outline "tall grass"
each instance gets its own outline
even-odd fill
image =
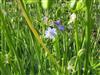
[[[71,0],[55,0],[50,1],[48,0],[48,5],[50,6],[44,7],[43,8],[40,0],[36,1],[26,0],[28,1],[22,0],[14,0],[10,1],[2,0],[0,2],[0,35],[0,41],[0,74],[3,75],[99,75],[100,73],[100,21],[99,23],[100,17],[100,1],[98,0],[75,0],[75,3]],[[57,29],[57,34],[54,39],[45,38],[45,32],[47,28],[52,27]],[[61,32],[53,22],[52,26],[52,22],[58,21],[56,20],[61,20],[61,24],[64,26],[64,30]],[[70,16],[72,13],[76,13],[76,18],[74,22],[68,24]],[[46,16],[47,20],[44,20]],[[70,5],[72,4],[73,6]]]

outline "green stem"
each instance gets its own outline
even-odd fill
[[[88,73],[88,71],[89,67],[88,69],[89,63],[89,58],[90,46],[90,42],[91,28],[91,2],[93,1],[89,0],[86,0],[87,14],[87,20],[86,31],[85,35],[86,33],[85,38],[86,36],[86,53],[85,57],[86,55],[85,59],[86,58],[85,62],[85,66],[84,75],[87,75]]]
[[[79,49],[79,45],[78,34],[78,27],[76,21],[74,27],[75,25],[75,38],[76,48],[76,52],[77,54]]]
[[[76,50],[76,54],[78,54],[79,48],[79,42],[78,38],[79,40],[78,35],[78,27],[77,22],[76,20],[74,27],[75,25],[75,38]],[[77,66],[77,63],[79,66],[79,62],[78,64],[77,62],[78,60],[78,58],[77,56],[76,61],[74,66],[75,70]],[[78,74],[79,75],[80,74],[80,70],[78,70]],[[80,67],[80,66],[77,68],[79,69]]]

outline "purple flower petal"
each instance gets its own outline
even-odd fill
[[[64,26],[60,25],[58,27],[59,30],[63,31],[64,30]]]
[[[59,20],[58,20],[54,22],[56,25],[61,25],[61,21]]]

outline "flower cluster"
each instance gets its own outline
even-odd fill
[[[50,39],[54,39],[57,34],[56,29],[54,28],[48,27],[48,28],[45,32],[45,37]],[[56,20],[58,21],[52,21],[50,26],[56,25],[59,30],[64,31],[65,28],[64,27],[61,23],[61,20]],[[74,22],[76,18],[76,14],[74,12],[70,17],[69,22],[68,20],[68,24],[73,23]],[[44,17],[44,22],[46,22],[47,24],[48,18],[49,17]]]
[[[45,31],[45,37],[50,39],[54,39],[57,34],[56,29],[51,27],[47,27],[49,28]],[[54,22],[51,23],[55,25],[56,25],[59,30],[63,31],[64,30],[64,26],[60,24],[62,23],[60,22],[62,21],[58,20]],[[52,26],[52,25],[51,24],[51,26]]]

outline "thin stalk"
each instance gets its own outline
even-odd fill
[[[75,34],[75,38],[76,50],[76,55],[78,53],[79,49],[79,40],[78,33],[78,29],[77,20],[74,25],[75,29],[74,27]],[[78,64],[77,62],[78,58],[77,56],[76,61],[74,67],[76,70],[77,64],[79,65],[79,62]],[[80,75],[80,69],[79,71],[80,65],[78,68],[78,75]]]
[[[75,37],[76,49],[76,54],[78,52],[79,48],[79,42],[78,38],[79,40],[78,35],[78,26],[76,22],[75,23],[74,27],[75,25]]]
[[[86,58],[85,63],[85,69],[84,67],[85,71],[84,69],[84,75],[87,75],[88,73],[88,71],[89,67],[88,69],[89,63],[89,59],[90,45],[90,36],[91,32],[90,34],[91,30],[91,2],[93,1],[89,0],[86,0],[87,14],[87,19],[86,30],[86,34],[85,32],[86,36],[85,34],[86,40],[86,53],[85,57],[86,55],[85,60]]]

